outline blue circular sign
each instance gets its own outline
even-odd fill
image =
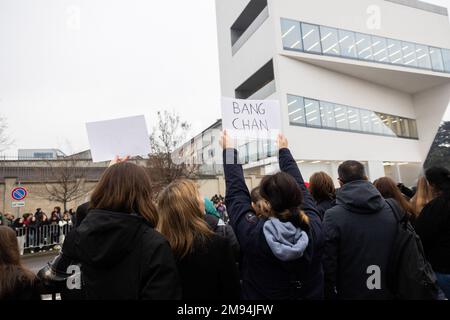
[[[17,187],[13,189],[11,193],[12,199],[18,201],[25,199],[27,195],[27,191],[25,188],[21,187]]]

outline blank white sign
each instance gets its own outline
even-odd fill
[[[99,162],[112,160],[116,155],[121,157],[128,156],[147,156],[150,152],[150,147],[149,136],[144,115],[136,116],[111,120],[86,123],[87,131],[93,162]]]

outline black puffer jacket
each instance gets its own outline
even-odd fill
[[[149,223],[139,215],[96,210],[91,210],[79,227],[66,238],[63,248],[64,254],[74,261],[79,261],[81,265],[83,288],[86,299],[181,299],[181,292],[178,273],[172,252],[167,242],[162,235],[155,231]]]

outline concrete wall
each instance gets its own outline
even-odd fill
[[[11,192],[15,185],[16,179],[5,179],[5,183],[0,183],[0,211],[4,213],[12,213],[16,218],[26,213],[34,213],[37,208],[41,208],[45,213],[50,214],[55,206],[63,207],[63,204],[46,199],[46,191],[45,184],[36,182],[22,183],[21,186],[25,187],[28,191],[28,197],[24,200],[26,205],[19,209],[10,207],[13,200],[11,198]],[[197,180],[201,195],[210,198],[216,194],[225,195],[225,181],[223,176],[216,176],[218,177],[205,178]],[[249,190],[250,190],[259,185],[262,178],[261,176],[247,176],[245,179]],[[68,202],[67,209],[75,209],[81,204],[89,200],[89,191],[85,194],[87,195],[69,203]],[[85,187],[86,190],[93,190],[96,184],[95,182],[88,182]]]

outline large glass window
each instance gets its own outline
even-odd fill
[[[294,21],[292,20],[282,19],[281,24],[282,35],[283,45],[285,49],[294,50],[302,50],[303,48],[302,44],[300,22]]]
[[[444,71],[444,68],[441,50],[442,49],[430,47],[430,56],[432,67],[433,70],[438,71]]]
[[[379,134],[384,134],[384,125],[381,118],[381,114],[373,112],[372,113],[370,118],[371,118],[372,133]]]
[[[427,46],[420,45],[416,45],[416,51],[417,63],[418,67],[429,69],[431,69],[431,63],[429,54],[429,50]]]
[[[340,55],[340,49],[338,37],[338,33],[337,29],[333,28],[325,27],[321,26],[320,29],[322,48],[322,50],[323,54],[334,55]]]
[[[308,52],[312,52],[321,53],[321,48],[319,26],[303,23],[301,24],[302,28],[302,35],[304,50]]]
[[[450,72],[450,50],[444,49],[442,51],[443,62],[445,71],[448,72]]]
[[[396,40],[388,39],[387,42],[389,61],[394,64],[401,64],[403,63],[402,54],[402,46],[400,41]]]
[[[319,103],[317,100],[305,99],[304,98],[306,122],[308,126],[321,126],[321,119],[320,114]]]
[[[344,130],[348,130],[349,129],[348,122],[347,111],[347,107],[343,105],[340,105],[336,104],[334,110],[336,122],[336,128]]]
[[[288,95],[288,108],[290,123],[293,124],[306,124],[304,106],[303,97],[300,97],[292,95]]]
[[[416,121],[411,119],[407,119],[409,128],[410,137],[418,139],[418,134]]]
[[[353,131],[362,131],[361,126],[361,121],[359,109],[350,107],[348,107],[347,110],[348,119],[349,129]]]
[[[322,26],[281,18],[281,36],[284,49],[292,50],[344,57],[377,62],[395,64],[410,67],[418,67],[424,69],[450,73],[450,49],[438,48],[431,47],[424,45],[346,30],[326,26]]]
[[[356,50],[355,40],[355,36],[354,32],[347,31],[343,30],[339,30],[339,37],[340,49],[341,55],[346,57],[355,58],[357,57]]]
[[[372,46],[373,58],[375,61],[382,62],[388,62],[387,42],[385,38],[374,36],[372,36]]]
[[[409,127],[409,123],[407,119],[404,119],[400,118],[399,121],[399,135],[402,137],[408,137],[410,136]]]
[[[334,105],[333,103],[321,101],[320,104],[320,110],[322,126],[325,127],[331,128],[335,128],[336,124],[334,112]]]
[[[415,45],[416,44],[406,42],[402,42],[403,62],[404,65],[409,66],[417,66],[416,52]]]
[[[288,106],[290,122],[291,125],[298,125],[318,128],[323,128],[347,131],[358,132],[389,136],[394,136],[417,139],[418,138],[416,124],[415,120],[400,117],[349,106],[292,95],[288,95]]]
[[[358,58],[366,60],[373,60],[372,48],[371,37],[368,35],[360,33],[356,33],[356,43]]]
[[[371,119],[372,112],[368,110],[360,110],[361,118],[361,130],[365,132],[372,132]]]

